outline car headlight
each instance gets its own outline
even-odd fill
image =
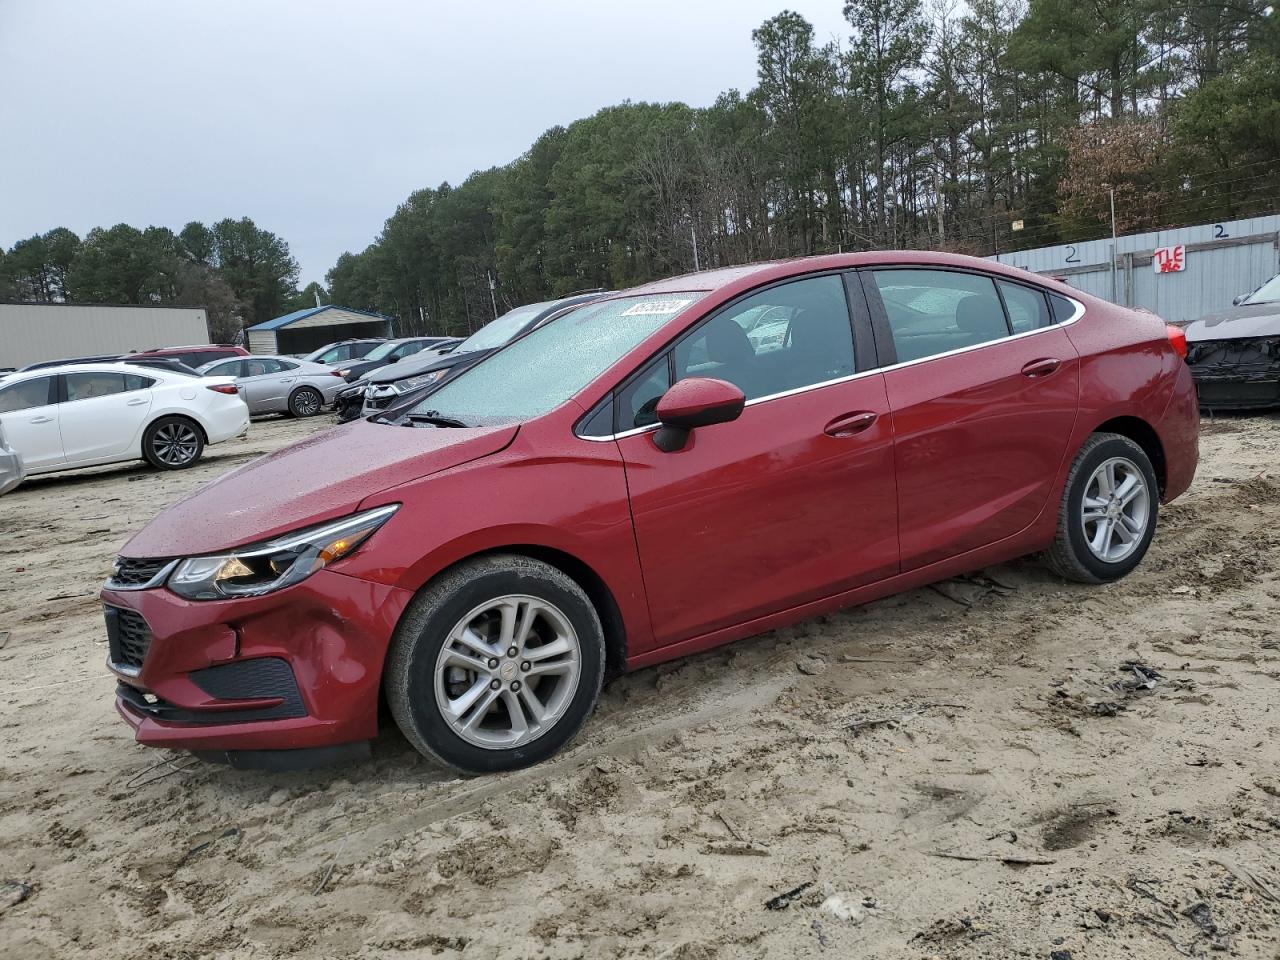
[[[393,387],[397,393],[401,394],[436,382],[444,376],[445,370],[437,370],[396,382]]]
[[[352,553],[396,512],[400,504],[392,504],[284,535],[267,542],[242,547],[222,554],[184,559],[169,577],[167,587],[181,596],[195,600],[211,600],[263,595],[297,583],[333,562]]]

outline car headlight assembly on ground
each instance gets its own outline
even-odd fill
[[[168,580],[168,588],[183,597],[194,600],[213,600],[255,596],[273,592],[302,581],[317,571],[353,552],[395,513],[400,504],[393,504],[358,513],[342,519],[285,535],[264,543],[251,545],[217,555],[187,558],[178,565]]]

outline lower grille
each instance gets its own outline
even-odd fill
[[[110,661],[117,666],[137,670],[141,668],[152,639],[152,634],[148,625],[141,615],[130,609],[111,606],[106,606],[104,610],[106,618]]]

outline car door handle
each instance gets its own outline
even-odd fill
[[[1021,368],[1022,374],[1029,378],[1045,377],[1055,372],[1062,363],[1058,358],[1043,358],[1029,362]]]
[[[39,416],[31,419],[29,422],[33,424],[40,424],[52,422],[54,418],[47,416]]]
[[[135,398],[127,401],[127,405],[132,406],[144,405],[149,402],[144,398]]]
[[[861,411],[837,417],[828,423],[823,430],[827,435],[838,438],[843,438],[855,435],[864,431],[871,427],[879,417],[877,413],[869,411]]]

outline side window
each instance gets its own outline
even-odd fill
[[[993,278],[951,271],[920,269],[885,269],[871,271],[890,327],[899,363],[920,359],[999,339],[1011,335]]]
[[[618,414],[617,432],[623,432],[640,427],[648,426],[657,422],[656,410],[659,399],[671,386],[668,358],[669,354],[665,353],[656,359],[625,387],[618,392],[616,407]]]
[[[420,352],[426,345],[419,341],[409,343],[405,344],[396,351],[397,355],[402,359]]]
[[[68,402],[96,398],[126,392],[125,374],[110,372],[83,372],[65,374],[66,397]]]
[[[132,391],[144,389],[151,387],[156,381],[151,378],[135,374],[126,374],[124,377],[126,391]]]
[[[280,372],[289,371],[298,369],[299,364],[297,363],[286,361],[276,361]]]
[[[255,377],[277,372],[279,368],[277,362],[272,360],[260,358],[255,358],[244,361],[244,372],[242,375],[246,377]]]
[[[40,377],[0,388],[0,414],[13,412],[36,407],[48,405],[51,401],[51,388],[54,381],[54,377]]]
[[[997,282],[1006,308],[1013,333],[1021,333],[1047,326],[1052,322],[1049,315],[1044,294],[1040,291],[1022,285],[1001,280]]]
[[[243,365],[242,361],[227,361],[211,367],[204,374],[208,376],[223,376],[238,377],[243,375],[242,371]]]
[[[749,400],[850,376],[856,371],[852,329],[841,277],[825,275],[784,283],[747,297],[720,312],[683,337],[674,347],[676,378],[713,377],[726,380],[740,387]]]
[[[1073,302],[1063,297],[1052,294],[1048,294],[1052,309],[1054,322],[1061,323],[1068,320],[1074,315],[1076,308]]]

